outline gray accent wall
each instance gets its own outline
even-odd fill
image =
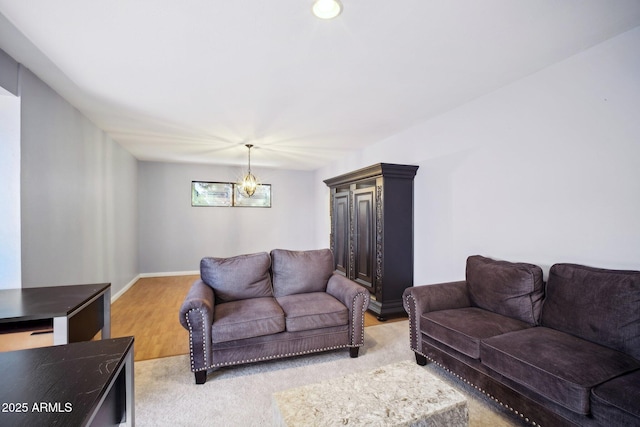
[[[316,249],[315,232],[314,173],[310,172],[252,168],[252,172],[264,183],[272,185],[272,208],[231,207],[191,207],[191,184],[192,180],[231,182],[238,180],[242,176],[243,168],[192,164],[149,162],[139,162],[139,263],[139,273],[169,273],[199,271],[199,262],[204,256],[224,257],[247,253],[262,252],[277,248],[297,250]],[[259,157],[259,149],[252,153],[255,160]]]
[[[20,83],[21,107],[21,215],[22,250],[22,287],[50,286],[100,282],[111,282],[114,295],[137,277],[137,160],[53,90],[27,69],[21,68]]]

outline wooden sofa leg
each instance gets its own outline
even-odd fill
[[[421,366],[425,366],[427,364],[427,360],[426,357],[418,353],[415,353],[415,355],[416,363]]]
[[[198,371],[194,373],[195,375],[195,380],[196,384],[203,384],[206,382],[207,378],[207,371],[205,370],[201,371]]]
[[[357,358],[358,356],[359,351],[359,347],[350,347],[349,349],[350,353],[350,357],[353,358]]]

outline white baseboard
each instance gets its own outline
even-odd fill
[[[139,274],[132,279],[127,285],[117,293],[112,295],[111,300],[112,303],[125,293],[128,290],[140,279],[142,278],[161,277],[176,276],[195,275],[199,275],[201,271],[198,270],[194,271],[170,272],[148,273],[143,273]]]
[[[141,276],[139,274],[135,277],[126,285],[120,291],[116,293],[111,296],[111,304],[121,296],[129,289],[139,280]]]
[[[191,271],[171,272],[167,272],[147,273],[143,273],[139,274],[139,278],[162,277],[175,276],[196,275],[200,275],[200,271],[198,270],[194,270],[196,271]]]

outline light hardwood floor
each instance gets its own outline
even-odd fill
[[[188,332],[180,325],[178,315],[180,307],[191,285],[199,276],[181,276],[145,278],[139,280],[112,304],[111,319],[112,337],[131,336],[135,337],[134,349],[136,361],[184,354],[188,354]],[[381,324],[372,313],[367,312],[365,316],[365,326]],[[406,316],[399,316],[386,320],[389,322],[406,319]]]
[[[189,352],[188,341],[188,333],[179,322],[179,309],[191,285],[200,276],[180,276],[145,278],[139,280],[113,303],[111,309],[111,337],[134,336],[134,357],[135,361],[186,354]]]

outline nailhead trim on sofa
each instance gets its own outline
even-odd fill
[[[354,296],[352,303],[352,334],[351,332],[352,340],[352,344],[348,347],[359,347],[363,345],[364,341],[364,327],[360,329],[362,329],[360,340],[360,344],[354,344],[355,338],[355,329],[356,321],[355,317],[357,300],[362,295],[362,307],[361,324],[364,325],[365,312],[367,308],[365,305],[366,301],[366,297],[361,293],[359,293]]]
[[[190,309],[186,314],[186,321],[188,326],[189,332],[189,342],[190,354],[191,368],[192,372],[194,372],[207,369],[208,368],[195,369],[195,365],[193,349],[193,338],[192,340],[193,333],[193,329],[189,317],[190,313],[195,311],[200,312],[202,318],[202,322],[204,323],[205,317],[205,313],[200,309]],[[205,357],[206,353],[206,333],[203,327],[203,357]],[[203,359],[203,366],[207,360]]]
[[[189,341],[191,365],[192,372],[202,371],[218,367],[227,366],[232,366],[242,364],[288,357],[296,356],[313,353],[332,350],[349,347],[361,347],[364,340],[364,330],[361,335],[361,344],[348,344],[344,345],[327,347],[319,349],[315,349],[307,351],[281,354],[257,358],[224,363],[215,363],[205,367],[196,369],[195,366],[193,350],[193,339],[192,341],[193,330],[192,325],[189,319],[189,314],[194,311],[200,312],[203,323],[205,317],[204,312],[200,309],[191,309],[186,315],[186,320],[189,331]],[[358,297],[363,294],[358,294],[353,298],[352,307],[354,308],[353,313],[355,313],[355,309]],[[203,354],[206,354],[206,336],[203,329]],[[364,325],[364,313],[366,310],[364,303],[367,299],[363,297],[363,308],[361,321]],[[355,336],[355,322],[352,322],[352,336]],[[355,316],[353,320],[355,321]]]

